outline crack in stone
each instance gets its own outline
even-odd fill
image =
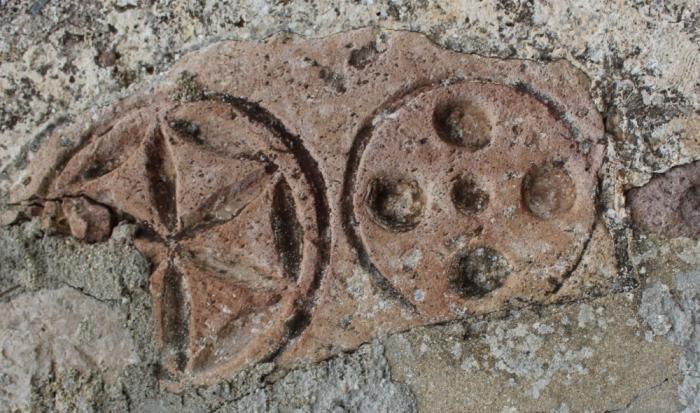
[[[3,299],[22,287],[21,285],[15,285],[5,290],[0,292],[0,300],[4,300]]]
[[[627,412],[630,407],[638,400],[643,396],[658,389],[670,380],[669,376],[660,381],[660,382],[638,391],[624,407],[614,409],[610,410],[606,410],[605,413],[618,413]],[[671,377],[678,377],[678,375],[675,375]]]
[[[100,298],[88,292],[83,288],[73,285],[64,280],[59,280],[58,283],[74,290],[88,297],[105,304],[119,304],[119,299],[110,299]]]

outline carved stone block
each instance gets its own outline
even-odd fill
[[[151,285],[164,384],[210,384],[264,359],[287,365],[316,360],[353,348],[377,334],[540,302],[552,297],[572,273],[583,254],[595,221],[597,176],[602,157],[602,120],[588,99],[586,78],[566,63],[490,59],[443,50],[418,34],[361,30],[312,41],[280,34],[264,42],[221,42],[187,55],[159,80],[132,97],[57,129],[16,180],[13,201],[77,200],[88,213],[68,212],[71,232],[90,242],[105,238],[105,223],[126,220],[138,224],[135,245],[153,262]]]

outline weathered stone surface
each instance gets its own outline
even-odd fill
[[[116,217],[137,223],[136,245],[152,262],[151,286],[165,380],[208,384],[270,357],[285,365],[322,358],[357,346],[375,334],[544,300],[556,293],[580,261],[595,219],[596,174],[602,158],[602,121],[587,97],[584,78],[567,64],[493,60],[441,50],[421,35],[362,30],[313,41],[279,35],[263,43],[223,42],[185,57],[161,83],[106,110],[86,128],[80,120],[55,132],[16,180],[12,201],[72,199],[108,206]],[[70,231],[90,241],[103,237],[75,219]]]
[[[682,381],[677,366],[683,355],[674,345],[663,339],[647,340],[645,336],[646,326],[638,319],[634,295],[623,293],[581,303],[515,311],[504,319],[486,319],[431,328],[418,328],[388,337],[385,343],[386,353],[395,380],[408,384],[415,392],[419,411],[466,412],[676,412],[682,409],[675,391]]]
[[[601,214],[583,258],[558,292],[545,300],[556,304],[532,307],[535,317],[519,311],[498,312],[482,325],[503,325],[505,334],[490,334],[495,351],[486,350],[494,362],[471,364],[470,351],[481,348],[482,335],[455,336],[441,326],[416,329],[431,336],[412,347],[425,352],[419,357],[404,357],[405,376],[395,367],[355,388],[355,380],[337,382],[315,371],[359,355],[359,351],[333,357],[334,364],[319,363],[296,371],[300,383],[310,376],[324,384],[305,385],[301,401],[299,387],[274,386],[273,363],[257,364],[252,375],[208,388],[193,388],[176,395],[157,391],[157,359],[150,344],[137,343],[138,353],[149,353],[115,394],[116,405],[102,404],[100,370],[43,387],[27,411],[76,410],[76,405],[97,411],[171,411],[195,412],[236,411],[254,405],[231,402],[259,387],[258,408],[285,411],[331,399],[330,406],[350,410],[377,395],[368,389],[388,392],[381,382],[400,378],[412,388],[421,411],[447,407],[463,412],[465,397],[474,411],[528,411],[564,413],[582,410],[644,412],[698,411],[692,403],[698,374],[688,362],[673,376],[679,351],[693,357],[692,324],[680,323],[663,334],[667,320],[700,319],[687,282],[676,275],[697,273],[698,240],[631,230],[624,191],[647,182],[653,174],[700,159],[700,56],[697,43],[700,3],[681,0],[655,2],[592,0],[566,2],[485,0],[477,2],[433,0],[372,1],[306,0],[223,2],[182,0],[152,1],[123,0],[70,2],[37,0],[0,0],[0,221],[4,224],[26,219],[26,213],[3,212],[6,173],[22,168],[53,130],[86,109],[96,115],[102,107],[159,79],[183,54],[223,39],[264,39],[280,30],[314,38],[366,26],[421,32],[442,47],[483,56],[551,62],[564,58],[590,78],[586,87],[605,120],[608,140],[597,208]],[[149,318],[151,300],[140,295],[144,308],[121,314],[137,297],[126,285],[149,274],[122,264],[139,255],[122,243],[84,245],[61,236],[45,235],[22,224],[0,230],[0,301],[9,302],[20,294],[41,294],[43,273],[80,287],[86,294],[109,299],[111,310],[128,320],[137,317]],[[522,377],[490,369],[496,362],[542,361],[542,377],[535,368]],[[643,315],[660,335],[647,342],[632,323],[644,294],[648,312]],[[581,291],[607,296],[611,279],[615,288],[635,292],[634,301],[580,299]],[[548,377],[550,365],[561,367],[568,364],[585,370],[559,370],[534,400],[531,382]],[[365,67],[380,47],[362,47],[353,53],[353,65]],[[378,307],[356,300],[356,313],[377,314]],[[556,313],[569,312],[573,329],[561,329]],[[461,343],[467,370],[460,370],[455,343]],[[581,311],[587,328],[577,328],[578,307],[593,307],[593,311]],[[351,285],[353,294],[364,293],[359,272]],[[123,329],[150,337],[152,328],[137,329],[130,323]],[[592,348],[593,358],[580,358],[580,345]],[[474,196],[474,204],[463,209],[479,210],[485,197]],[[637,241],[650,244],[637,257],[633,256]],[[455,125],[471,111],[446,116]],[[463,326],[469,331],[481,317],[468,317]],[[355,377],[374,376],[371,369],[360,369]],[[572,307],[561,305],[561,298],[578,302]],[[117,226],[115,238],[123,235],[126,226]],[[373,355],[367,366],[382,365]],[[352,375],[340,366],[338,377]],[[391,358],[402,357],[387,345]],[[87,315],[85,325],[100,321]],[[463,194],[477,193],[466,184]],[[552,334],[537,323],[553,326]],[[620,313],[622,324],[609,316]],[[65,402],[71,395],[80,405]],[[597,366],[613,366],[606,372]]]
[[[149,263],[130,243],[127,226],[116,227],[109,242],[87,244],[70,237],[52,236],[42,231],[37,221],[31,221],[22,224],[0,228],[0,261],[3,265],[0,269],[0,300],[5,299],[5,291],[33,291],[45,288],[57,288],[67,285],[77,289],[96,299],[109,302],[123,302],[126,291],[140,289],[146,286],[149,272]]]
[[[380,413],[399,412],[412,413],[417,411],[415,399],[408,386],[391,380],[389,365],[384,355],[384,347],[378,342],[374,342],[360,347],[356,353],[339,357],[332,360],[322,362],[315,366],[291,372],[268,388],[258,390],[232,403],[226,404],[221,410],[230,412],[249,411],[268,411],[291,412],[298,411],[323,413],[332,411],[355,412],[376,412]]]
[[[629,194],[632,217],[640,229],[672,237],[683,236],[693,238],[700,238],[700,162],[695,162],[690,164],[677,167],[661,175],[655,176],[649,183],[642,187],[633,189]]]
[[[106,380],[101,386],[110,386],[127,367],[140,362],[134,343],[118,316],[106,305],[75,290],[65,287],[57,290],[47,290],[34,294],[24,294],[9,302],[0,303],[0,385],[0,406],[3,411],[90,411],[92,380]],[[54,392],[51,405],[43,405],[37,400],[49,392]],[[92,377],[97,371],[102,374],[99,378]],[[64,392],[68,401],[60,399]]]
[[[145,411],[157,413],[220,412],[308,412],[321,413],[338,411],[355,413],[368,412],[386,413],[393,412],[413,412],[417,410],[414,395],[405,384],[393,381],[387,360],[384,355],[384,346],[377,340],[362,346],[350,354],[341,354],[332,359],[282,374],[274,379],[253,375],[244,381],[206,388],[201,388],[194,392],[182,394],[162,393],[156,398],[140,398],[132,406],[133,411]],[[271,369],[262,369],[263,376],[270,373]]]
[[[700,410],[700,344],[700,319],[697,314],[700,304],[700,244],[697,240],[682,237],[670,238],[664,235],[649,234],[640,238],[636,245],[635,261],[640,271],[650,275],[646,281],[641,292],[638,313],[646,328],[645,340],[650,343],[660,341],[661,336],[677,346],[681,356],[677,364],[679,375],[679,383],[675,385],[676,396],[683,408],[674,411],[691,412]]]

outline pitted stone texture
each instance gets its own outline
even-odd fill
[[[317,360],[356,347],[378,333],[551,299],[578,262],[593,227],[596,173],[601,163],[602,122],[586,94],[587,80],[565,62],[503,61],[445,51],[418,34],[360,30],[313,41],[280,35],[263,42],[223,42],[185,56],[161,82],[101,112],[92,122],[90,114],[55,132],[31,161],[29,172],[16,175],[12,200],[81,198],[110,208],[116,218],[133,221],[140,227],[135,244],[154,263],[151,284],[165,379],[194,384],[215,382],[265,358],[289,366],[305,360]]]
[[[655,177],[647,184],[640,188],[636,188],[629,193],[630,204],[633,220],[640,229],[672,237],[682,236],[692,238],[700,238],[700,162],[695,162],[687,165],[676,167],[665,173]]]
[[[353,207],[359,223],[359,233],[373,263],[398,291],[422,311],[433,316],[492,310],[494,304],[518,296],[540,296],[551,291],[563,274],[576,260],[593,223],[595,174],[590,167],[590,159],[577,145],[567,124],[550,112],[545,104],[530,95],[508,86],[466,81],[420,91],[400,102],[397,109],[373,126],[357,171]],[[411,192],[421,196],[390,195],[409,205],[403,208],[412,223],[409,227],[378,222],[370,214],[376,207],[373,183],[378,179],[401,192],[407,192],[405,182],[412,182]],[[467,193],[456,196],[453,188],[467,174],[482,193],[470,196],[489,200],[475,200],[473,208],[465,208]],[[470,144],[448,138],[445,129],[451,129],[450,136],[456,137],[458,128],[465,139],[479,144]],[[459,122],[444,121],[442,112],[460,112]],[[413,253],[422,257],[415,265],[405,265],[405,258]],[[464,116],[465,101],[474,116]],[[459,252],[467,247],[475,249],[466,254]]]

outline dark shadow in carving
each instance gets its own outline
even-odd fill
[[[410,178],[391,179],[380,177],[371,181],[366,196],[365,205],[373,221],[388,231],[401,232],[409,231],[418,225],[425,205],[425,196],[417,181]]]
[[[200,129],[198,125],[185,119],[176,119],[168,121],[168,126],[174,130],[182,137],[186,140],[197,145],[201,145],[205,143],[200,136]]]
[[[160,130],[156,130],[152,136],[148,138],[144,145],[144,149],[146,153],[146,169],[149,186],[160,220],[165,225],[168,230],[172,231],[176,228],[177,222],[176,187],[174,164],[173,165],[169,155],[169,149]]]
[[[492,128],[487,115],[475,105],[467,101],[458,100],[445,102],[438,104],[435,109],[433,115],[433,125],[439,137],[445,142],[451,145],[462,147],[471,152],[475,152],[489,145],[491,132]]]
[[[258,104],[243,98],[221,93],[207,93],[205,99],[212,99],[229,104],[246,116],[249,120],[265,127],[275,135],[296,160],[305,179],[311,190],[314,204],[316,227],[316,236],[313,242],[316,248],[318,256],[308,296],[296,303],[296,313],[310,315],[314,304],[313,295],[318,288],[330,260],[331,237],[330,230],[330,210],[326,192],[326,184],[317,162],[303,144],[302,138],[287,130],[283,123],[273,114]],[[299,336],[309,322],[299,323],[287,323],[287,340],[274,352],[266,360],[272,360],[286,348],[291,340]],[[301,316],[303,320],[310,316]]]
[[[188,333],[189,307],[183,291],[183,277],[169,261],[164,278],[164,283],[162,302],[162,325],[165,350],[164,353],[173,355],[176,367],[180,371],[184,370],[187,363]]]
[[[303,230],[297,218],[294,200],[289,186],[285,180],[280,180],[275,186],[273,194],[272,210],[270,219],[275,240],[275,245],[286,275],[295,281],[298,279],[303,247]]]
[[[452,200],[457,210],[466,215],[475,215],[484,211],[488,207],[490,195],[484,190],[481,187],[474,177],[468,175],[457,178],[452,187],[451,194]]]
[[[468,248],[458,253],[455,257],[451,266],[449,277],[450,288],[454,291],[467,298],[483,296],[500,287],[510,272],[509,264],[503,256],[493,248],[483,246],[475,248]]]

